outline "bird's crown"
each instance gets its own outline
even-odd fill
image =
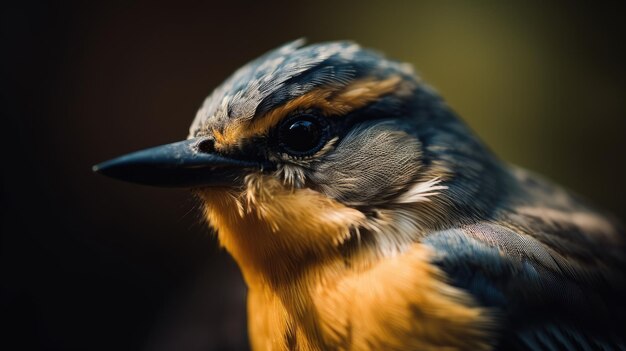
[[[325,43],[304,46],[304,40],[300,39],[273,50],[243,66],[215,90],[204,102],[190,128],[190,136],[196,136],[214,128],[221,128],[236,121],[248,121],[261,118],[274,109],[296,98],[317,92],[309,96],[309,101],[301,101],[299,107],[332,102],[331,94],[339,95],[344,90],[352,91],[350,95],[344,95],[343,99],[360,99],[359,104],[363,104],[365,99],[372,102],[379,95],[390,92],[401,79],[412,80],[414,76],[412,66],[387,59],[374,51],[362,49],[357,43],[345,41]],[[344,112],[350,108],[350,101],[337,101],[335,105],[343,103],[343,106],[334,106]],[[325,98],[329,101],[318,101]]]

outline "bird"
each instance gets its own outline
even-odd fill
[[[307,44],[301,38],[274,49],[238,69],[205,99],[193,120],[186,140],[131,153],[94,166],[95,171],[117,179],[148,185],[187,188],[200,200],[203,216],[217,236],[220,245],[235,259],[248,288],[247,297],[249,341],[253,350],[626,350],[625,230],[619,220],[570,191],[534,173],[508,163],[497,157],[439,95],[415,73],[412,65],[394,60],[349,40]],[[593,160],[581,160],[585,167],[593,167]]]

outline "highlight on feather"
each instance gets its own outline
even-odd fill
[[[300,188],[304,185],[305,177],[304,170],[300,167],[286,163],[279,166],[275,173],[278,179],[282,179],[284,184],[289,187],[294,188]]]
[[[580,228],[594,237],[601,238],[609,242],[619,242],[619,233],[610,221],[603,217],[595,213],[581,210],[575,211],[564,211],[556,209],[541,207],[522,206],[515,209],[520,214],[540,219],[552,227],[556,227],[568,225]]]
[[[424,202],[428,202],[432,200],[429,197],[438,195],[440,190],[448,189],[448,186],[439,184],[443,181],[438,177],[437,177],[430,180],[414,184],[411,188],[396,199],[395,202],[401,204]]]

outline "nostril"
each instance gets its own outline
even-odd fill
[[[198,152],[207,153],[214,153],[215,149],[214,140],[210,139],[205,139],[197,144],[197,148]]]

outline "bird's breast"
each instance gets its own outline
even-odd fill
[[[410,244],[404,251],[384,256],[377,250],[368,251],[364,246],[348,257],[339,249],[343,240],[350,235],[350,229],[362,225],[364,216],[360,211],[350,208],[309,189],[288,189],[273,177],[258,175],[246,179],[247,188],[241,193],[221,190],[207,190],[200,194],[206,205],[205,213],[209,222],[217,230],[220,242],[237,261],[249,288],[248,307],[250,337],[254,350],[376,350],[399,349],[438,350],[488,350],[492,318],[489,311],[477,305],[469,294],[448,284],[445,274],[432,263],[433,251],[421,243]]]
[[[273,286],[269,284],[250,287],[248,300],[250,337],[254,350],[285,350],[290,349],[313,350],[376,350],[399,349],[434,350],[487,350],[491,347],[489,342],[494,322],[490,311],[476,305],[469,294],[447,284],[445,275],[430,262],[431,251],[426,245],[416,244],[400,255],[361,265],[359,269],[349,268],[342,262],[329,262],[325,265],[314,268],[288,284]]]

